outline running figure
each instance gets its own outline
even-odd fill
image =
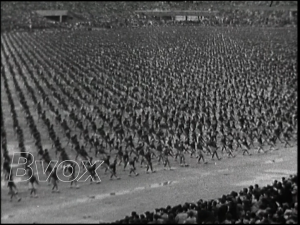
[[[226,136],[227,135],[223,134],[221,140],[220,140],[222,148],[221,146],[221,153],[223,153],[224,149],[226,153],[227,152],[226,141]]]
[[[113,160],[115,161],[108,167],[110,167],[111,173],[110,180],[112,180],[112,177],[115,176],[118,180],[121,178],[116,175],[116,171],[117,157]]]
[[[152,163],[151,159],[152,161],[151,157],[151,153],[150,149],[147,149],[147,151],[145,155],[146,163],[147,161],[147,166],[146,173],[148,173],[148,171],[150,168],[152,173],[156,172],[154,171],[153,170]]]
[[[10,172],[11,174],[11,169],[10,162],[8,158],[5,158],[3,164],[3,170],[5,175],[5,179],[8,180],[9,180]]]
[[[163,160],[163,146],[162,148],[163,144],[162,140],[161,140],[157,147],[157,151],[159,152],[157,158],[158,158],[158,162],[157,165],[160,165],[160,161]]]
[[[121,165],[121,164],[123,160],[123,156],[124,154],[122,150],[122,147],[119,147],[119,149],[117,153],[117,158],[118,156],[119,160],[118,166]]]
[[[182,150],[180,150],[179,153],[180,166],[188,166],[188,164],[186,164],[185,160],[184,151]]]
[[[196,158],[198,158],[197,163],[200,163],[201,158],[202,159],[205,165],[206,164],[208,163],[206,162],[203,154],[203,148],[200,142],[196,144],[197,148],[197,154]]]
[[[169,169],[171,170],[170,162],[169,161],[168,156],[174,157],[173,156],[171,153],[171,151],[168,147],[164,147],[166,148],[163,150],[163,164],[165,168],[168,164]]]
[[[28,153],[26,155],[25,161],[26,160],[25,164],[25,168],[26,170],[29,166],[30,165],[33,163],[33,158],[32,154]]]
[[[218,155],[217,151],[218,149],[217,145],[215,141],[210,141],[208,144],[207,142],[208,150],[209,148],[212,153],[212,161],[214,158],[214,156],[216,156],[218,160],[222,160],[221,159]]]
[[[30,185],[31,183],[30,193],[30,197],[34,197],[36,198],[38,197],[36,193],[36,189],[35,184],[38,185],[39,185],[39,183],[35,175],[31,172],[29,172],[30,171],[32,170],[30,169],[28,169],[28,172],[29,173],[27,173],[30,178],[29,181]]]
[[[20,200],[21,202],[21,198],[19,197],[18,196],[18,191],[16,186],[13,180],[11,175],[10,174],[8,181],[8,185],[7,185],[9,189],[9,194],[11,195],[10,200],[11,201],[12,201],[13,197],[17,198],[19,203]]]
[[[260,153],[260,151],[264,151],[262,152],[265,153],[265,150],[263,148],[263,141],[261,136],[260,135],[257,139],[258,145],[258,153]]]
[[[131,173],[134,173],[135,177],[136,176],[140,175],[137,173],[136,172],[135,162],[137,161],[137,157],[135,155],[133,159],[131,158],[129,161],[130,171],[129,176],[131,176]]]
[[[108,169],[109,171],[110,165],[110,155],[107,155],[103,160],[103,164],[101,165],[104,165],[105,169],[105,175]]]
[[[90,163],[91,164],[87,167],[89,174],[90,172],[91,177],[90,182],[91,185],[93,181],[93,179],[98,181],[95,182],[98,184],[102,181],[98,178],[100,177],[96,177],[96,162],[92,165],[93,158],[91,156],[89,161]],[[90,166],[91,165],[93,166]]]
[[[124,166],[123,171],[125,171],[125,169],[129,161],[129,154],[127,150],[125,150],[123,157]]]
[[[79,189],[75,175],[75,166],[72,162],[68,164],[64,167],[64,172],[68,172],[70,175],[69,182],[70,180],[70,188],[73,188],[73,183],[77,189],[78,187]]]
[[[59,193],[57,192],[59,192],[58,187],[58,180],[57,171],[57,167],[54,167],[54,169],[52,173],[51,172],[51,176],[50,178],[52,182],[53,185],[52,189],[52,193],[55,192]],[[57,190],[54,190],[55,189]]]
[[[288,132],[287,130],[283,132],[284,144],[285,142],[284,148],[288,147],[287,146],[288,144],[291,148],[293,146],[288,142],[291,140],[291,136]]]
[[[103,152],[103,148],[102,144],[101,147],[98,141],[98,138],[95,144],[95,156],[96,158],[98,154],[102,154]]]
[[[144,147],[139,150],[137,150],[138,156],[138,160],[141,155],[141,157],[140,167],[143,167],[143,163],[145,162],[145,156]]]
[[[245,137],[242,141],[242,144],[241,144],[243,152],[243,155],[245,155],[246,151],[248,155],[252,155],[249,153],[250,147],[248,143],[246,138]]]
[[[273,149],[275,150],[275,147],[277,139],[276,135],[273,135],[270,139],[269,137],[268,143],[270,146],[269,152],[272,148]]]
[[[233,153],[233,140],[232,139],[228,139],[226,144],[227,144],[228,149],[227,147],[226,149],[227,154],[228,152],[228,157],[230,157],[234,158],[235,156]]]

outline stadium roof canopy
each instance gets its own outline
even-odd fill
[[[73,20],[74,16],[74,15],[67,10],[37,10],[34,12],[38,15],[48,19],[51,20],[62,22],[67,22],[65,21]]]
[[[70,16],[69,11],[67,10],[36,10],[35,12],[40,15],[43,16]]]
[[[155,16],[171,16],[184,15],[201,16],[212,16],[217,14],[219,12],[217,11],[208,11],[190,10],[174,10],[170,11],[160,10],[137,10],[139,11],[135,11],[135,13],[140,14],[145,14]]]

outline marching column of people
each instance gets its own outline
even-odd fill
[[[61,161],[69,159],[65,149],[69,148],[76,151],[76,159],[89,160],[92,148],[95,153],[95,158],[118,153],[113,163],[106,159],[106,170],[111,171],[111,177],[117,177],[117,165],[123,164],[125,170],[133,153],[136,158],[129,168],[136,170],[135,163],[140,161],[140,165],[146,164],[146,172],[155,172],[155,159],[172,169],[169,156],[179,158],[179,166],[189,166],[186,162],[186,153],[192,157],[196,152],[198,157],[197,162],[209,162],[204,159],[205,154],[221,160],[219,149],[228,153],[228,157],[234,158],[239,151],[249,155],[253,154],[252,150],[258,145],[258,153],[277,149],[278,141],[284,143],[284,147],[291,147],[297,132],[297,104],[295,66],[294,61],[285,61],[279,57],[266,56],[264,60],[273,66],[266,66],[262,69],[255,67],[260,60],[260,49],[255,49],[256,54],[242,66],[239,60],[230,57],[232,65],[224,62],[224,70],[210,61],[205,61],[203,65],[193,64],[188,72],[186,68],[191,57],[208,58],[215,55],[208,55],[210,51],[201,51],[187,47],[186,51],[194,54],[182,54],[174,56],[167,49],[160,47],[156,48],[152,42],[144,48],[131,48],[133,43],[122,43],[122,47],[111,46],[104,55],[98,49],[90,49],[82,45],[77,46],[84,54],[67,54],[76,43],[73,39],[61,46],[61,33],[52,39],[43,35],[29,36],[22,33],[17,36],[12,34],[3,37],[4,54],[1,70],[5,88],[10,106],[14,129],[17,135],[22,156],[27,157],[24,141],[23,130],[19,124],[13,99],[8,86],[7,77],[11,77],[24,113],[27,124],[32,135],[39,155],[44,153],[40,132],[34,119],[32,109],[27,101],[31,99],[37,107],[38,115],[46,126],[53,145]],[[99,67],[98,61],[91,59],[85,69],[81,65],[86,65],[86,56],[90,51],[97,55],[102,55],[103,67]],[[232,51],[239,46],[232,46],[233,40],[218,34],[217,39]],[[149,54],[155,55],[156,63],[148,63]],[[161,40],[163,44],[174,37],[165,32],[166,40]],[[34,41],[37,49],[47,49],[43,53],[30,47]],[[29,77],[38,90],[39,96],[29,83]],[[174,64],[165,70],[165,63],[174,60]],[[98,43],[99,37],[91,35],[92,43]],[[9,158],[2,164],[9,172]],[[197,36],[195,30],[189,31],[182,28],[178,32],[191,32]],[[67,138],[67,146],[62,148],[63,138]],[[215,68],[217,72],[212,74],[210,70]],[[58,133],[60,127],[64,133]],[[271,149],[264,149],[268,144]],[[133,50],[138,54],[131,54]],[[253,72],[253,67],[258,69]],[[129,147],[128,157],[126,152]],[[134,72],[129,68],[135,68]],[[94,174],[93,169],[89,171]],[[24,90],[28,92],[28,97]]]

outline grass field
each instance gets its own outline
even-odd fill
[[[204,99],[209,98],[216,92],[215,80],[221,84],[220,89],[228,87],[221,82],[227,76],[243,78],[240,74],[247,74],[247,82],[245,86],[250,87],[254,79],[257,86],[265,86],[266,90],[275,87],[275,91],[265,91],[262,98],[269,100],[271,93],[295,99],[295,73],[292,67],[296,65],[297,30],[293,29],[220,28],[174,27],[162,28],[146,28],[131,30],[92,31],[87,34],[81,31],[54,33],[32,33],[18,32],[1,35],[1,103],[9,155],[19,151],[17,135],[14,134],[13,124],[7,92],[7,87],[12,95],[19,124],[23,131],[26,150],[37,157],[37,150],[34,144],[35,140],[26,121],[26,114],[19,100],[24,96],[34,122],[41,136],[43,148],[48,148],[52,159],[57,159],[52,148],[53,140],[49,139],[48,130],[44,120],[38,120],[37,108],[30,93],[34,93],[37,100],[43,102],[43,108],[70,159],[75,159],[76,151],[70,146],[65,146],[69,139],[60,124],[56,122],[56,113],[49,106],[50,102],[70,125],[72,134],[80,135],[79,129],[72,126],[74,122],[69,116],[71,107],[77,109],[77,118],[85,118],[88,111],[96,118],[97,125],[104,124],[105,130],[115,136],[115,131],[109,125],[111,117],[114,126],[118,121],[108,108],[119,107],[118,103],[130,100],[137,103],[137,109],[132,108],[128,111],[136,111],[138,115],[140,109],[155,108],[161,112],[166,110],[165,105],[173,105],[186,116],[198,111],[189,112],[180,105],[193,106],[192,100],[200,90],[208,90]],[[172,171],[165,170],[154,159],[154,167],[157,172],[152,174],[146,174],[144,168],[138,167],[139,176],[131,177],[118,166],[117,173],[122,180],[112,180],[101,170],[101,184],[81,183],[79,189],[69,189],[69,183],[59,183],[61,193],[51,193],[51,187],[44,183],[37,187],[39,198],[30,198],[27,183],[15,178],[22,202],[9,202],[8,190],[1,174],[1,221],[7,223],[48,223],[52,222],[83,223],[105,222],[120,219],[134,211],[141,213],[160,207],[205,199],[217,198],[233,190],[239,190],[252,184],[266,185],[276,179],[296,173],[297,165],[297,143],[292,143],[294,147],[284,148],[281,144],[274,150],[260,155],[251,148],[252,156],[242,156],[241,152],[236,152],[236,158],[232,159],[222,155],[223,159],[214,161],[207,155],[208,165],[197,164],[196,159],[185,155],[189,167],[181,167],[171,158]],[[256,76],[266,80],[276,76],[278,85],[258,82]],[[244,99],[243,90],[238,87],[238,93],[232,97],[222,97],[228,101],[235,98]],[[127,90],[139,86],[139,94],[126,95]],[[92,135],[91,120],[82,119]],[[48,102],[42,101],[42,90],[48,97]],[[237,102],[232,105],[236,110],[243,106]],[[110,116],[107,120],[99,117],[100,113]],[[201,82],[208,78],[207,89]],[[79,138],[80,144],[86,144],[84,137]],[[63,97],[59,100],[53,93],[58,93]],[[97,83],[88,90],[86,85]],[[98,106],[101,113],[92,110]],[[85,108],[87,112],[80,112],[81,107]],[[127,128],[127,134],[135,131]],[[220,103],[214,105],[219,111]],[[151,99],[148,108],[146,99]],[[181,84],[182,79],[186,82],[186,86]],[[4,86],[4,76],[8,86]],[[123,118],[130,117],[125,112]],[[93,157],[93,152],[86,151]],[[40,82],[41,90],[36,84]],[[189,88],[190,92],[182,93]],[[18,85],[21,91],[17,90]]]

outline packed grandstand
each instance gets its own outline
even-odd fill
[[[79,2],[81,1],[73,2],[46,1],[36,2],[7,2],[5,1],[1,3],[1,31],[27,29],[31,27],[36,29],[57,28],[71,29],[76,28],[78,23],[85,24],[90,24],[94,27],[117,27],[148,26],[150,20],[152,25],[165,25],[166,21],[157,20],[145,13],[135,13],[139,11],[184,11],[189,10],[214,11],[218,11],[217,16],[210,18],[206,23],[200,22],[208,26],[250,26],[268,26],[272,27],[293,26],[297,26],[297,13],[291,17],[290,12],[297,12],[297,1],[208,1],[175,1],[127,2],[122,1],[116,2],[105,1],[97,2]],[[66,23],[62,24],[58,23],[53,24],[36,13],[37,10],[67,10],[73,13],[75,18],[71,23]],[[269,7],[271,2],[273,6]]]

